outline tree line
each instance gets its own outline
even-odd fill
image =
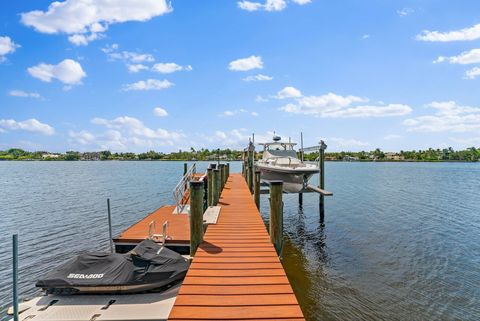
[[[17,148],[0,151],[0,160],[44,160],[48,161],[63,160],[69,161],[86,160],[185,160],[193,161],[214,160],[220,159],[223,160],[242,160],[243,151],[227,149],[207,149],[203,148],[198,150],[191,148],[187,151],[180,150],[176,152],[167,153],[152,151],[141,153],[124,152],[122,153],[114,153],[109,150],[93,152],[88,152],[68,151],[64,153],[52,153],[45,151],[36,151],[32,152]],[[455,150],[449,146],[449,148],[437,149],[430,148],[426,150],[401,151],[397,153],[387,153],[377,148],[372,151],[348,152],[349,151],[335,152],[325,152],[326,160],[335,160],[380,161],[392,160],[391,154],[397,155],[396,160],[409,161],[427,161],[431,162],[440,161],[464,161],[475,162],[480,160],[480,148],[471,147],[464,150]],[[304,158],[308,161],[314,161],[319,157],[317,152],[305,154]],[[261,153],[257,153],[256,158],[261,158]]]

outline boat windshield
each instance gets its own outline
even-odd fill
[[[282,151],[293,151],[293,145],[294,147],[295,143],[289,143],[275,142],[273,143],[268,143],[264,144],[264,149],[268,151],[273,151],[277,150]]]
[[[297,156],[296,152],[293,150],[274,150],[270,149],[269,148],[268,153],[275,157],[291,157],[296,158]]]

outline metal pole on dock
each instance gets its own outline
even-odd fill
[[[202,243],[203,239],[203,212],[204,186],[203,182],[199,181],[190,181],[190,218],[189,216],[190,224],[190,256],[194,256],[198,246]]]
[[[14,321],[18,321],[19,319],[19,315],[18,288],[18,234],[13,234],[12,239],[12,244],[13,266],[13,301],[13,313]]]
[[[257,207],[257,209],[260,209],[260,182],[261,172],[257,170],[255,172],[254,178],[255,177],[254,191],[254,195],[255,203]]]
[[[110,252],[113,253],[114,253],[114,248],[112,230],[111,212],[110,204],[110,200],[111,199],[107,198],[107,202],[108,220],[109,232],[109,236]]]
[[[217,168],[213,170],[212,190],[212,205],[215,206],[218,204],[219,200],[220,190],[219,192],[220,186],[220,177],[219,168],[218,170]]]
[[[254,157],[254,153],[255,153],[253,145],[250,142],[248,153],[248,168],[247,175],[248,173],[247,181],[249,189],[251,194],[253,194],[253,181],[254,177],[253,169]]]
[[[207,183],[208,181],[207,190],[208,197],[207,204],[208,206],[212,206],[213,198],[213,170],[210,165],[207,169]]]
[[[283,185],[283,181],[270,181],[270,216],[269,225],[270,239],[274,246],[278,254],[280,255],[283,244],[283,203],[282,199]]]
[[[319,167],[320,171],[319,184],[319,188],[323,190],[325,186],[324,185],[325,173],[324,166],[325,150],[327,146],[322,139],[320,142],[319,155]],[[320,201],[319,205],[320,219],[321,224],[325,223],[324,222],[324,195],[320,193]]]
[[[304,151],[303,136],[303,132],[300,133],[301,139],[301,146],[300,157],[302,164],[304,161]],[[299,196],[298,202],[299,200],[299,206],[302,207],[303,207],[303,193],[299,193],[298,198]]]

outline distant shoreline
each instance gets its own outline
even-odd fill
[[[4,161],[5,162],[136,162],[134,161],[143,162],[176,162],[180,161],[189,162],[210,162],[215,163],[219,160],[203,160],[181,159],[134,159],[122,160],[118,159],[100,160],[76,160],[54,159],[0,159],[0,162]],[[475,161],[463,160],[357,160],[353,161],[337,160],[333,160],[325,160],[325,162],[359,163],[477,163],[480,161],[474,160]],[[235,159],[223,159],[219,162],[241,162],[241,160]],[[307,161],[308,162],[316,162],[314,161]]]
[[[63,153],[50,152],[46,151],[36,151],[32,152],[17,148],[13,148],[6,150],[0,150],[0,160],[11,161],[105,161],[109,160],[126,161],[209,161],[214,162],[219,161],[241,161],[245,155],[245,150],[217,149],[208,150],[204,148],[197,150],[192,147],[188,150],[179,150],[175,152],[164,153],[151,150],[147,152],[138,153],[128,152],[112,152],[108,150],[91,152],[67,151]],[[450,147],[442,149],[433,149],[392,152],[383,151],[379,149],[368,151],[353,152],[349,151],[336,152],[324,151],[325,161],[362,162],[476,162],[480,161],[480,148],[471,147],[464,150],[455,150]],[[306,153],[302,156],[297,152],[297,158],[302,158],[307,161],[316,161],[319,156],[318,151]],[[262,151],[256,151],[254,156],[258,159],[262,157]]]

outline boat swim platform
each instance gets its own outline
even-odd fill
[[[209,225],[203,241],[197,250],[187,274],[181,286],[168,320],[176,321],[203,320],[304,320],[303,314],[267,231],[263,221],[243,177],[239,174],[230,174],[222,193],[219,204],[222,209],[216,225]]]

